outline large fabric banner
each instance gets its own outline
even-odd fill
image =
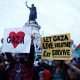
[[[51,36],[43,37],[41,38],[42,48],[42,54],[41,58],[43,59],[52,60],[71,60],[72,59],[72,55],[71,42],[70,34],[68,32],[67,34],[63,34]]]
[[[15,29],[11,28],[12,29],[7,29],[4,31],[4,35],[3,46],[3,50],[1,51],[6,52],[19,53],[29,53],[30,52],[31,38],[31,27],[25,27],[23,28],[13,28]]]

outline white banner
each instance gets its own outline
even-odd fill
[[[19,53],[29,53],[30,52],[31,38],[31,27],[25,27],[23,28],[18,28],[10,29],[6,29],[4,32],[4,37],[3,46],[3,50],[1,51],[6,52]]]

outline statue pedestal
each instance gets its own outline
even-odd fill
[[[31,22],[26,22],[24,26],[22,27],[31,27],[32,31],[32,33],[37,34],[38,34],[41,27],[39,26],[41,25],[37,25],[39,24],[35,21],[29,21]]]
[[[35,21],[29,21],[31,22],[26,22],[24,26],[22,27],[31,27],[32,31],[32,35],[33,33],[35,38],[34,41],[35,51],[36,55],[41,55],[41,45],[40,36],[40,32],[39,31],[41,27],[39,26],[41,25],[37,25],[39,24]]]

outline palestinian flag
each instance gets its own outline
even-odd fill
[[[75,50],[78,56],[80,56],[80,43]]]

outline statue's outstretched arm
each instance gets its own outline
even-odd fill
[[[30,8],[27,4],[27,0],[25,3],[28,9],[29,8],[30,10]]]

